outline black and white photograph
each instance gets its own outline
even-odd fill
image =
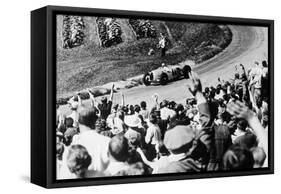
[[[188,174],[192,175],[213,172],[248,172],[269,167],[269,159],[270,107],[270,91],[269,32],[269,27],[220,23],[168,20],[158,20],[153,18],[98,16],[56,14],[56,23],[56,116],[56,154],[56,180],[81,179],[107,177],[156,176],[160,174]]]

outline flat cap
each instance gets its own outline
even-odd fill
[[[169,130],[165,133],[164,140],[164,144],[168,150],[178,150],[184,146],[192,142],[195,137],[195,134],[193,130],[190,126],[184,125],[178,125],[173,128]]]

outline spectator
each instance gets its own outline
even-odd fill
[[[66,117],[68,118],[72,118],[74,122],[73,125],[74,127],[78,127],[78,107],[81,106],[81,99],[79,95],[79,94],[77,95],[72,97],[68,102],[70,104],[72,113]]]
[[[113,176],[115,176],[122,171],[126,171],[129,169],[129,165],[126,162],[127,159],[129,155],[128,150],[129,147],[127,139],[122,135],[116,135],[111,139],[109,144],[108,153],[110,161],[109,165],[105,172],[107,174]]]
[[[263,149],[259,147],[256,147],[252,149],[252,152],[254,160],[254,168],[259,168],[264,167],[264,163],[266,159],[266,155]]]
[[[148,152],[151,154],[150,158],[154,159],[155,157],[159,155],[159,146],[162,140],[161,139],[161,132],[159,127],[157,123],[157,117],[156,115],[152,113],[149,118],[148,127],[147,132],[146,130],[145,142],[147,145]],[[154,152],[155,154],[155,155],[153,154]]]
[[[140,104],[141,110],[140,111],[140,115],[142,115],[143,119],[146,120],[147,120],[149,116],[149,111],[145,108],[147,108],[147,105],[145,101],[142,101]]]
[[[248,150],[241,146],[237,145],[233,145],[233,146],[229,148],[229,149],[225,154],[223,158],[224,169],[227,170],[249,170],[253,168],[254,164],[254,159],[252,153]]]
[[[193,131],[190,127],[184,126],[180,126],[180,125],[166,132],[164,139],[164,143],[165,147],[169,150],[170,154],[168,157],[168,161],[166,157],[166,163],[165,163],[158,167],[158,169],[155,173],[169,173],[190,172],[199,172],[200,168],[196,165],[195,161],[189,156],[191,154],[190,151],[192,148],[195,135]]]
[[[185,107],[181,104],[175,101],[164,100],[160,103],[158,94],[153,95],[154,106],[147,110],[147,104],[143,100],[140,105],[126,104],[124,96],[121,92],[121,103],[113,106],[113,85],[109,101],[102,99],[102,104],[97,103],[93,93],[89,91],[91,106],[87,108],[81,101],[80,94],[73,96],[69,103],[72,113],[66,117],[57,111],[57,179],[104,176],[117,176],[165,173],[210,171],[223,170],[246,170],[254,168],[268,167],[268,94],[261,94],[259,98],[254,98],[250,90],[256,87],[256,76],[260,70],[258,64],[248,75],[244,66],[240,64],[242,74],[236,69],[234,79],[230,81],[218,80],[219,84],[203,88],[200,80],[194,72],[190,73],[191,82],[188,88],[193,97],[187,99]],[[91,163],[80,169],[77,158],[82,161],[84,157],[91,157]],[[74,145],[79,145],[83,147],[76,150],[71,153]],[[267,78],[266,68],[261,75]],[[73,156],[68,160],[67,155]],[[268,64],[262,63],[264,68]],[[265,86],[262,83],[260,90]],[[67,168],[69,163],[72,168]]]
[[[111,90],[109,101],[108,102],[106,97],[102,97],[101,102],[103,103],[99,104],[98,103],[98,108],[100,111],[100,119],[106,120],[108,116],[109,114],[110,116],[112,106],[112,102],[114,93],[114,85],[113,83]]]
[[[249,132],[251,131],[247,130],[247,125],[248,127],[247,121],[243,119],[242,118],[239,122],[238,120],[237,127],[237,128],[234,133],[231,137],[232,138],[232,142],[233,142],[239,137],[246,134],[247,132],[251,133]]]
[[[161,57],[165,57],[167,48],[167,37],[162,34],[164,33],[160,33],[159,41],[158,44],[158,48],[159,48],[161,53]]]

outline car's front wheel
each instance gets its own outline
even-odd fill
[[[164,73],[163,73],[160,78],[160,84],[162,85],[166,85],[168,82],[168,75]]]
[[[148,86],[151,85],[150,75],[151,74],[148,73],[144,74],[143,79],[143,81],[144,85]]]
[[[188,78],[187,79],[189,78],[189,74],[191,71],[191,67],[189,65],[185,65],[183,68],[183,74],[184,78]]]

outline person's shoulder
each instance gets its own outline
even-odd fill
[[[93,170],[88,170],[85,175],[86,178],[99,177],[103,177],[106,175],[102,172],[101,172]]]

